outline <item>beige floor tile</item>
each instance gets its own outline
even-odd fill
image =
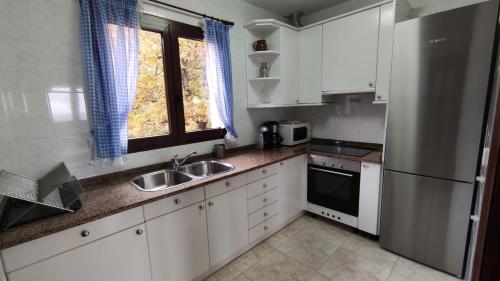
[[[394,267],[393,271],[398,273],[412,281],[456,281],[461,280],[451,275],[433,269],[402,257],[399,257]]]
[[[337,241],[344,242],[352,235],[353,235],[350,228],[344,227],[339,225],[334,222],[328,222],[321,219],[315,219],[311,218],[312,221],[302,230],[308,233],[319,238],[329,241]]]
[[[227,265],[207,278],[206,281],[231,281],[238,277],[242,272],[230,265]]]
[[[324,276],[319,273],[317,273],[308,281],[330,281],[330,279]]]
[[[397,260],[398,256],[390,252],[383,249],[379,246],[378,242],[365,238],[359,235],[353,235],[340,247],[367,259],[377,261],[386,261],[394,263]]]
[[[298,263],[289,257],[277,250],[274,251],[245,271],[244,270],[244,275],[251,280],[266,281],[281,281],[288,280],[307,281],[316,273],[314,271]]]
[[[395,271],[392,271],[387,281],[412,281],[406,277]]]
[[[248,279],[243,273],[241,274],[231,281],[250,281],[252,280]]]
[[[231,263],[233,267],[242,272],[246,270],[269,254],[275,249],[268,243],[261,243],[246,253],[241,256]]]
[[[323,266],[319,269],[319,273],[333,280],[377,280],[386,281],[393,267],[394,263],[382,263],[367,259],[354,253],[341,248],[333,254]]]

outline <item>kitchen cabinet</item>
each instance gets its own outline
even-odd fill
[[[231,256],[243,248],[248,245],[248,226],[247,203],[247,190],[245,186],[222,194],[207,200],[207,212],[208,234],[210,249],[210,258],[211,266],[215,266],[225,261]]]
[[[305,155],[296,157],[280,162],[279,178],[280,180],[279,187],[279,220],[280,224],[285,223],[299,214],[303,209],[302,189],[306,187],[302,187],[302,170],[305,164]]]
[[[152,276],[153,281],[171,280],[186,281],[191,280],[209,270],[209,252],[207,230],[207,223],[205,201],[201,202],[154,219],[146,223],[151,264]]]
[[[299,103],[299,79],[297,79],[299,74],[299,59],[298,61],[299,53],[299,31],[286,27],[282,27],[282,66],[282,76],[283,86],[282,84],[283,105],[295,105]]]
[[[358,228],[363,231],[367,232],[374,235],[378,235],[379,231],[379,214],[381,194],[380,182],[381,176],[381,165],[379,164],[361,162],[360,185],[359,206],[358,221]]]
[[[323,24],[322,75],[322,89],[323,93],[337,94],[367,92],[375,92],[375,88],[377,69],[377,58],[380,6],[372,9],[367,10],[331,21]]]
[[[144,225],[142,224],[101,239],[55,256],[15,271],[7,273],[9,281],[26,281],[39,280],[62,281],[86,281],[90,280],[97,281],[124,281],[151,280],[146,234]]]
[[[299,80],[298,103],[303,104],[313,104],[321,103],[321,82],[322,60],[322,25],[318,25],[304,30],[299,31],[299,63],[298,67],[299,71]]]
[[[5,273],[3,266],[3,264],[1,260],[1,257],[0,259],[0,281],[7,281]]]
[[[391,70],[393,47],[395,16],[394,3],[388,3],[380,7],[380,26],[378,50],[377,74],[376,85],[375,103],[386,103],[389,101],[390,83]]]

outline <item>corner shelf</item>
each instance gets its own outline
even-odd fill
[[[262,78],[255,78],[249,79],[249,82],[258,83],[278,83],[280,80],[280,78],[272,77],[264,77]]]
[[[252,59],[259,60],[257,61],[269,62],[273,60],[279,56],[280,54],[280,52],[272,50],[267,50],[269,51],[259,51],[252,53],[248,54],[248,57]]]
[[[245,27],[250,31],[261,34],[266,35],[270,34],[275,31],[279,29],[280,27],[279,25],[271,21],[265,21],[257,22],[259,21],[255,21]]]

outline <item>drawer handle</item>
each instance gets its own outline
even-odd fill
[[[269,186],[267,184],[263,184],[263,188],[267,188]]]
[[[362,167],[364,168],[368,168],[370,167],[366,164],[363,164]]]
[[[206,207],[205,206],[200,204],[199,207],[200,210],[202,210]]]
[[[211,201],[209,201],[208,204],[209,206],[213,206],[215,204]]]
[[[228,183],[227,181],[225,185],[228,187],[229,187],[231,186],[231,182],[228,181]]]
[[[175,205],[176,204],[180,204],[181,202],[181,200],[177,198],[174,200]]]
[[[370,82],[369,85],[369,87],[373,87],[374,83]]]
[[[282,162],[280,162],[280,166],[284,166],[284,163]]]
[[[87,237],[91,234],[90,233],[88,230],[85,230],[81,231],[80,235],[83,237]]]
[[[268,226],[264,226],[264,230],[267,231],[268,230]]]
[[[264,198],[263,201],[265,203],[269,200],[266,198]]]
[[[137,229],[136,232],[137,235],[142,235],[144,232],[144,230],[142,229]]]
[[[262,171],[263,174],[266,174],[267,172],[266,168],[265,170],[264,168]]]
[[[266,212],[264,212],[263,216],[264,214],[264,217],[267,217],[268,213]]]

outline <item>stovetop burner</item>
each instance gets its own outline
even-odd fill
[[[376,150],[373,149],[353,147],[340,145],[336,145],[316,144],[312,144],[311,146],[311,150],[314,151],[344,155],[358,157],[362,157]]]

